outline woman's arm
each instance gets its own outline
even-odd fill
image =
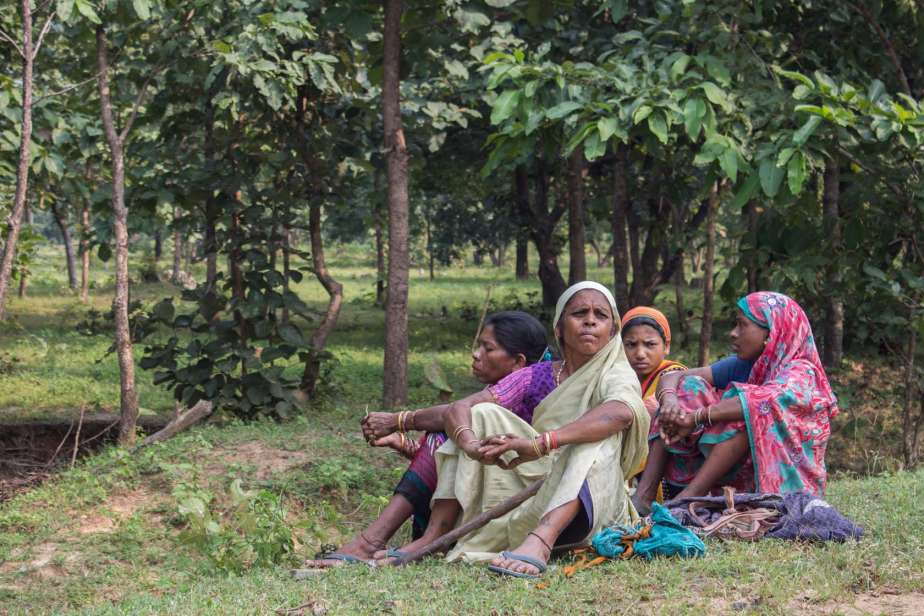
[[[661,427],[661,436],[667,444],[683,439],[700,425],[709,425],[718,423],[738,421],[744,418],[743,408],[738,397],[724,398],[715,404],[695,410],[691,413],[682,411],[678,406],[667,409],[662,407],[659,419]]]
[[[601,441],[631,426],[634,420],[634,413],[625,403],[618,401],[608,401],[588,411],[578,419],[554,431],[558,446]],[[493,436],[485,440],[479,451],[484,463],[497,463],[505,468],[513,468],[521,463],[538,459],[536,443],[537,438],[525,438],[509,434]],[[519,456],[506,465],[499,461],[499,456],[507,451],[515,451]],[[539,437],[538,448],[543,455],[549,453],[543,439]]]
[[[442,404],[412,411],[413,415],[405,415],[405,429],[432,432],[442,431],[444,427],[444,417],[452,404]],[[398,413],[388,412],[373,412],[362,418],[361,422],[364,438],[368,441],[382,438],[398,430]]]
[[[481,458],[478,452],[481,441],[471,430],[460,430],[461,427],[472,427],[471,409],[475,404],[494,401],[493,395],[487,390],[483,390],[451,404],[448,410],[443,417],[444,430],[447,434],[466,454],[475,459]]]

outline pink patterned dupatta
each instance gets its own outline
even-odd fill
[[[755,363],[746,384],[735,383],[725,393],[724,398],[737,395],[741,402],[749,439],[756,492],[784,493],[806,490],[817,495],[824,495],[827,475],[824,457],[830,433],[830,421],[838,412],[837,402],[819,358],[810,324],[802,308],[792,299],[779,293],[758,292],[739,299],[738,306],[747,317],[769,331],[766,347]]]

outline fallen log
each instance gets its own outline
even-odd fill
[[[394,566],[400,566],[420,560],[431,554],[447,549],[462,537],[483,527],[489,522],[506,514],[536,494],[545,480],[538,480],[518,493],[503,501],[491,509],[480,514],[467,523],[451,531],[434,541],[415,551],[406,554],[395,561]]]
[[[133,453],[144,447],[167,440],[198,422],[211,414],[213,410],[212,402],[201,400],[183,414],[177,416],[168,423],[164,428],[157,432],[146,437],[139,445],[134,448]]]

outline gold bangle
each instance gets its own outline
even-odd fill
[[[538,458],[544,457],[540,449],[539,440],[540,437],[536,436],[532,441],[532,445],[537,457]]]
[[[546,456],[551,450],[551,436],[548,431],[543,434],[543,435],[546,451]]]
[[[458,442],[460,437],[462,433],[468,430],[472,431],[473,435],[475,433],[471,426],[461,425],[463,426],[459,426],[454,430],[452,439],[454,442]],[[475,439],[472,440],[477,440],[477,434]]]

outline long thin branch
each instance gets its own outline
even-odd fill
[[[32,56],[33,61],[37,57],[43,41],[53,23],[56,13],[55,11],[52,11],[45,23],[36,41]]]
[[[911,90],[907,77],[902,67],[897,54],[889,38],[866,6],[848,1],[848,6],[863,16],[879,37],[886,51],[889,56],[904,90],[907,95],[914,97]]]
[[[44,95],[35,100],[36,104],[42,100],[63,94],[69,92],[87,84],[91,83],[97,80],[100,74],[98,73],[87,79],[64,88]]]
[[[16,43],[14,39],[4,31],[0,28],[0,38],[4,39],[8,42],[14,47],[21,57],[25,58],[25,54],[20,46]]]

